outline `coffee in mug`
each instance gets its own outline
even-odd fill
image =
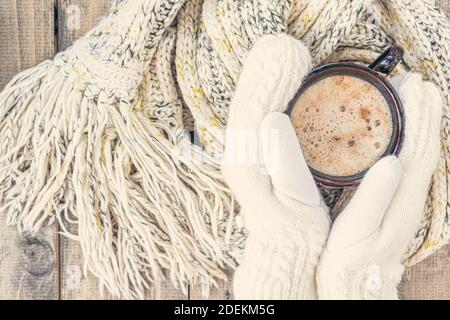
[[[331,64],[317,68],[307,77],[295,98],[290,105],[289,112],[291,120],[296,132],[306,160],[319,184],[335,187],[352,186],[358,184],[368,169],[384,156],[389,155],[397,155],[400,150],[403,138],[403,112],[400,100],[392,87],[386,79],[380,75],[377,67],[390,72],[400,59],[402,50],[395,46],[390,49],[370,68],[348,63]]]

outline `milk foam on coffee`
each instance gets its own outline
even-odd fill
[[[356,77],[344,75],[335,75],[323,79],[309,87],[298,99],[292,110],[291,119],[301,145],[306,160],[310,167],[322,173],[332,176],[339,177],[350,176],[364,171],[370,167],[381,157],[388,147],[393,131],[393,123],[388,103],[378,89],[368,82]]]

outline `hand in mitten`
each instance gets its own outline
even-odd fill
[[[370,169],[350,203],[334,223],[325,249],[321,257],[317,275],[317,280],[320,299],[397,299],[397,288],[404,270],[401,259],[420,224],[432,175],[437,165],[440,151],[440,131],[442,100],[439,91],[433,84],[422,81],[419,74],[406,74],[394,79],[393,83],[403,102],[406,120],[404,145],[399,157],[388,157],[381,160]]]
[[[288,117],[283,114],[303,78],[311,70],[311,59],[307,49],[299,42],[286,35],[272,36],[262,38],[250,52],[243,70],[230,111],[227,132],[225,156],[222,170],[226,180],[241,206],[245,226],[249,234],[242,262],[234,276],[234,294],[237,299],[316,299],[315,270],[329,231],[329,220],[326,207],[323,202],[302,154],[296,135]],[[258,162],[257,154],[262,154],[263,161]]]

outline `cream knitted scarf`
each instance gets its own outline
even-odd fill
[[[0,211],[23,233],[36,232],[43,226],[57,220],[64,234],[80,242],[85,261],[85,269],[97,276],[105,287],[115,295],[130,298],[142,298],[147,287],[165,274],[185,291],[188,284],[201,284],[206,291],[218,279],[227,279],[223,270],[236,266],[245,240],[245,233],[238,227],[239,209],[221,176],[220,164],[227,113],[237,79],[248,51],[263,34],[286,32],[308,44],[317,65],[333,61],[353,60],[368,64],[394,40],[405,48],[404,68],[418,71],[441,87],[446,103],[450,102],[449,22],[432,0],[184,0],[115,0],[108,16],[72,47],[54,58],[16,76],[0,95]],[[448,145],[450,114],[446,107],[442,127],[442,156],[432,184],[421,227],[406,256],[405,263],[412,264],[424,258],[446,243],[449,237],[449,192],[450,151]],[[193,144],[187,132],[194,130],[194,123],[203,147]],[[330,203],[336,202],[341,192],[325,192]],[[75,235],[67,231],[70,224],[77,226]]]

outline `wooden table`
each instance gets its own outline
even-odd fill
[[[14,228],[6,227],[6,218],[0,214],[0,299],[109,299],[109,295],[101,296],[94,278],[90,276],[86,277],[82,276],[82,259],[80,249],[77,243],[58,235],[56,226],[49,227],[33,237],[21,237]],[[97,22],[100,16],[105,13],[109,6],[110,0],[0,0],[0,90],[14,75],[27,68],[32,66],[66,48],[76,39],[82,35]],[[402,297],[412,299],[450,299],[450,281],[450,245],[430,258],[407,271],[401,287]],[[177,290],[167,281],[156,285],[148,292],[147,299],[201,299],[199,288],[191,287],[187,296]],[[212,298],[227,299],[231,296],[230,284],[223,283],[220,289],[214,290]],[[439,0],[442,6],[450,16],[450,0]],[[77,20],[77,12],[80,8],[81,19]]]

